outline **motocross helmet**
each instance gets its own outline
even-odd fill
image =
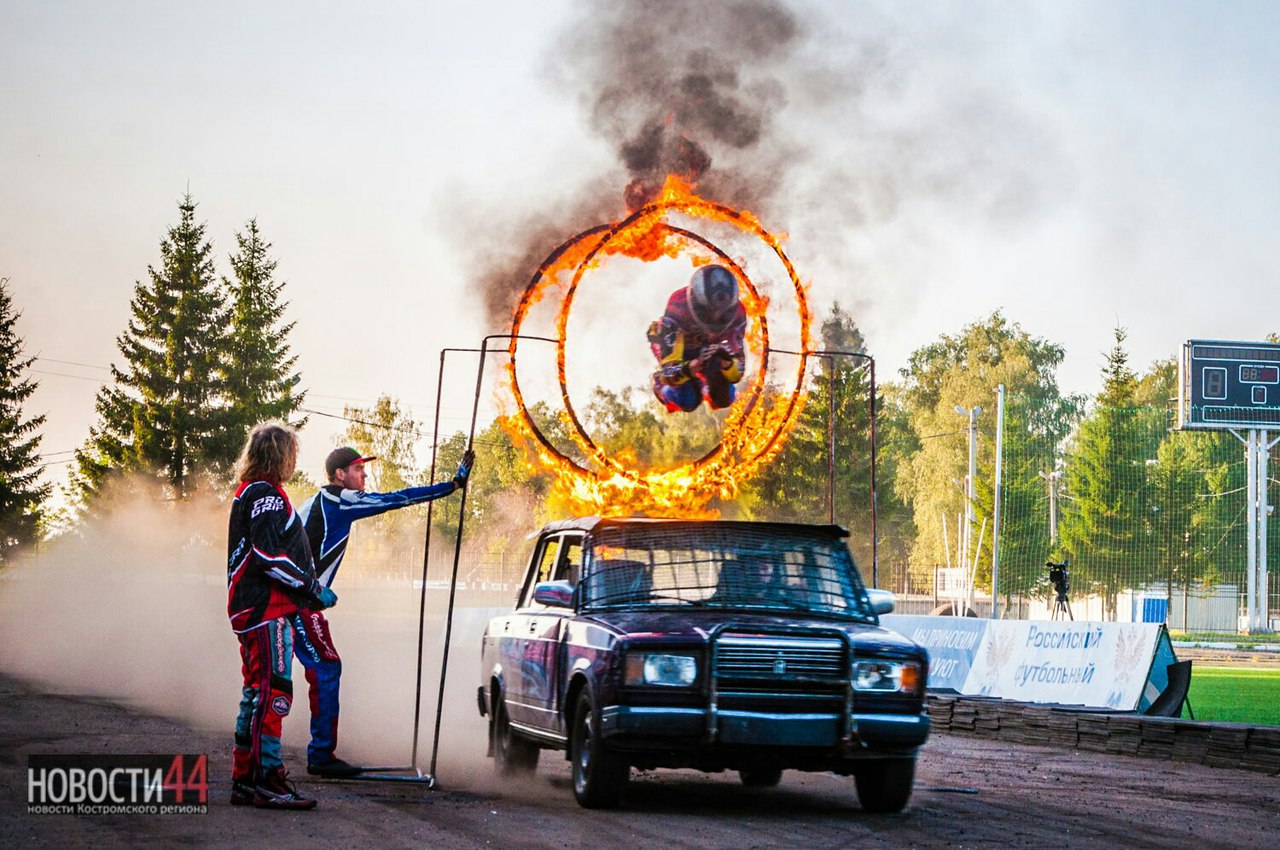
[[[721,265],[711,264],[695,270],[688,286],[688,297],[690,306],[696,318],[705,325],[714,330],[722,329],[730,322],[736,313],[739,303],[739,293],[737,279],[730,270]]]

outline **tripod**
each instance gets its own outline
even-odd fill
[[[1052,612],[1051,620],[1057,620],[1065,618],[1074,622],[1074,619],[1066,593],[1058,593]]]
[[[1049,570],[1049,577],[1056,593],[1056,600],[1052,611],[1051,620],[1067,619],[1073,621],[1074,617],[1070,608],[1068,596],[1070,587],[1069,570],[1069,562],[1057,563],[1050,561],[1045,563]]]

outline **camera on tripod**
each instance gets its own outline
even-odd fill
[[[1052,613],[1051,619],[1056,620],[1062,617],[1073,620],[1074,618],[1070,608],[1069,599],[1070,582],[1069,573],[1069,560],[1059,564],[1048,560],[1045,565],[1049,568],[1049,579],[1057,594]]]
[[[1070,588],[1069,569],[1069,562],[1059,563],[1050,561],[1045,563],[1049,570],[1049,578],[1057,594],[1058,601],[1067,601]]]

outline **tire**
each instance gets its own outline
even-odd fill
[[[781,768],[739,769],[739,775],[743,786],[751,788],[765,788],[778,786],[783,772]]]
[[[570,740],[570,756],[574,795],[580,805],[585,808],[600,809],[615,808],[620,805],[629,778],[630,766],[623,757],[607,748],[600,735],[600,717],[589,688],[584,688],[579,696],[574,714]]]
[[[896,813],[905,808],[912,794],[915,766],[915,758],[873,760],[859,765],[854,775],[857,792],[862,808],[869,813]]]
[[[490,732],[493,750],[495,768],[498,774],[504,776],[528,775],[535,772],[541,749],[535,744],[517,735],[510,725],[503,696],[500,691],[496,695],[491,715]]]

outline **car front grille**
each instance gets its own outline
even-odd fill
[[[834,637],[814,637],[769,635],[722,634],[717,641],[715,670],[720,681],[781,683],[808,681],[847,681],[850,676],[844,641]]]

